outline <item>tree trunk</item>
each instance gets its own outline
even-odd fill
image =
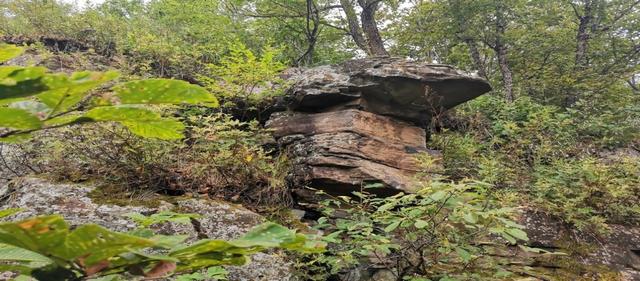
[[[496,52],[504,86],[504,90],[505,98],[507,102],[513,102],[515,99],[513,92],[513,78],[511,70],[508,63],[507,56],[507,48],[501,43],[496,45]]]
[[[369,49],[367,46],[358,18],[351,0],[340,0],[340,2],[346,17],[349,31],[349,33],[357,46],[364,51],[369,55],[371,54]]]
[[[590,30],[593,18],[593,2],[590,0],[586,0],[585,2],[583,15],[579,15],[576,11],[576,15],[578,18],[579,24],[576,36],[576,44],[575,64],[578,69],[586,68],[587,62],[587,55],[588,47],[590,36]]]
[[[306,50],[296,61],[296,66],[304,65],[308,65],[312,64],[316,44],[319,32],[320,19],[319,12],[315,3],[314,0],[306,0],[307,7],[306,16],[306,25],[305,34],[307,38],[308,45]]]
[[[513,91],[513,77],[512,72],[509,65],[507,56],[508,50],[503,38],[506,30],[507,22],[505,18],[504,12],[502,4],[499,3],[496,7],[496,23],[495,27],[496,29],[494,49],[496,53],[500,70],[502,76],[504,91],[505,98],[507,102],[513,102],[515,99]]]
[[[488,79],[488,77],[486,73],[484,62],[482,61],[478,47],[476,43],[473,39],[468,38],[463,41],[467,44],[467,45],[469,49],[470,55],[472,59],[474,66],[478,73],[478,75],[486,79]]]
[[[384,56],[388,58],[389,54],[386,50],[375,20],[375,13],[377,12],[379,0],[358,0],[360,7],[361,5],[362,11],[361,16],[362,28],[367,39],[369,50],[371,55],[376,56]]]

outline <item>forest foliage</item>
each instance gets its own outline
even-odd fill
[[[352,198],[334,198],[324,211],[331,214],[333,204],[360,204],[339,221],[329,216],[317,226],[327,233],[328,253],[301,258],[306,277],[321,279],[356,267],[368,251],[382,253],[396,263],[397,280],[479,278],[475,273],[498,279],[512,269],[492,262],[491,271],[484,266],[485,250],[468,240],[469,233],[506,234],[505,240],[525,238],[511,219],[513,207],[536,208],[580,229],[601,235],[609,231],[609,224],[640,225],[640,164],[640,2],[632,0],[271,0],[109,0],[80,8],[57,1],[0,0],[0,35],[6,43],[31,46],[27,54],[39,53],[36,58],[64,71],[61,62],[78,61],[89,70],[98,66],[100,72],[53,74],[40,67],[5,66],[0,73],[0,89],[37,79],[51,89],[74,89],[70,99],[61,102],[56,91],[38,89],[28,94],[38,102],[5,107],[0,127],[13,128],[11,136],[83,120],[118,122],[130,130],[111,123],[93,124],[94,130],[79,131],[73,127],[40,134],[33,142],[20,144],[24,164],[68,180],[95,178],[111,183],[120,183],[127,191],[196,189],[228,199],[274,206],[290,205],[285,177],[289,161],[264,144],[269,133],[259,127],[274,98],[282,95],[286,86],[278,74],[289,66],[315,66],[375,55],[389,55],[450,65],[476,73],[490,82],[493,91],[432,120],[429,147],[443,151],[443,179],[422,182],[426,198],[412,196],[378,199],[364,192]],[[165,96],[140,101],[126,94],[146,85],[173,89]],[[433,209],[435,187],[444,188],[447,195],[461,199],[443,209]],[[405,259],[399,248],[431,262],[456,256],[451,268]],[[3,61],[22,51],[7,44],[0,57]],[[135,120],[123,121],[105,111],[127,112]],[[169,131],[146,128],[157,122],[172,124]],[[446,217],[458,223],[435,225],[428,222]],[[409,247],[414,243],[434,246],[423,250]],[[61,120],[73,108],[83,113]],[[110,88],[117,98],[102,95]],[[127,104],[154,104],[142,108]],[[120,71],[119,78],[107,68]],[[479,211],[478,204],[492,208]],[[416,238],[412,231],[425,234]],[[459,270],[475,269],[469,274]]]

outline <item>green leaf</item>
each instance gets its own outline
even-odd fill
[[[477,223],[477,219],[476,215],[470,212],[466,212],[463,216],[463,219],[468,223],[474,224]]]
[[[24,130],[37,129],[41,128],[43,123],[40,119],[26,110],[14,108],[0,108],[0,129],[1,127],[19,130]]]
[[[429,225],[430,224],[426,221],[422,220],[416,220],[416,222],[414,224],[415,227],[421,229]]]
[[[217,99],[202,87],[178,80],[160,79],[146,79],[148,80],[134,81],[121,84],[113,88],[117,96],[122,104],[202,104],[214,107],[219,105]]]
[[[32,135],[28,133],[17,133],[19,134],[14,134],[9,136],[0,138],[0,142],[7,143],[21,143],[31,139]]]
[[[42,103],[32,100],[22,100],[24,101],[19,101],[11,103],[8,107],[13,108],[22,109],[29,112],[34,115],[43,118],[45,117],[47,113],[49,113],[51,109],[49,107]]]
[[[390,224],[386,227],[385,227],[384,231],[387,232],[391,232],[393,231],[400,225],[401,221],[399,220],[397,221],[396,221]]]
[[[506,240],[511,244],[516,244],[517,240],[512,236],[508,234],[505,232],[500,232],[501,237],[502,237]]]
[[[20,82],[37,79],[45,75],[47,69],[43,67],[32,67],[10,66],[0,66],[0,85],[7,86],[16,86]]]
[[[51,108],[53,114],[67,111],[84,99],[87,96],[88,92],[105,83],[118,77],[118,73],[113,71],[105,72],[77,72],[69,76],[62,74],[45,76],[44,81],[50,89],[38,95],[39,100]]]
[[[440,190],[441,191],[437,191],[431,194],[431,195],[428,197],[434,201],[439,201],[445,198],[447,194],[447,192]]]
[[[505,232],[519,240],[527,241],[529,240],[526,232],[522,231],[521,229],[515,228],[508,228],[510,229],[506,229]]]
[[[68,233],[68,226],[61,216],[56,215],[32,218],[18,222],[6,223],[0,224],[0,243],[22,248],[31,251],[47,255],[64,256],[64,244],[65,238]]]
[[[97,107],[90,110],[84,114],[84,117],[90,118],[95,121],[109,121],[120,122],[135,121],[139,122],[146,121],[156,121],[162,118],[158,113],[145,109],[137,107],[123,106],[106,106],[102,107]]]
[[[66,253],[65,258],[71,260],[82,258],[86,266],[90,266],[107,259],[123,253],[130,252],[131,250],[147,248],[156,244],[151,240],[108,230],[98,225],[89,224],[80,226],[68,235],[65,244]]]
[[[181,139],[185,136],[181,133],[184,129],[184,124],[176,120],[168,119],[164,120],[151,121],[135,122],[121,122],[124,126],[128,128],[131,132],[139,136],[147,138],[155,138],[165,140],[172,140]]]
[[[455,250],[458,255],[465,263],[470,261],[472,257],[472,255],[466,250],[462,248],[458,247],[456,247]]]
[[[18,247],[10,245],[4,244],[0,244],[0,260],[6,261],[21,262],[39,263],[40,265],[52,263],[52,260],[40,254]]]
[[[254,228],[239,239],[232,241],[233,245],[241,247],[276,247],[282,244],[286,244],[297,241],[297,238],[295,232],[281,225],[273,223],[264,223]]]
[[[5,66],[0,68],[0,105],[6,104],[24,99],[40,93],[48,89],[47,85],[42,81],[42,77],[45,75],[46,69],[42,67],[29,67]]]
[[[226,280],[228,273],[228,272],[225,268],[218,266],[214,266],[216,267],[211,267],[207,269],[207,277],[212,279],[213,280]]]
[[[151,138],[156,138],[166,140],[181,139],[183,136],[184,125],[180,122],[174,119],[162,118],[159,114],[152,111],[136,107],[116,106],[106,106],[104,107],[98,107],[90,110],[83,116],[96,121],[111,121],[118,122],[125,126],[133,133],[142,137]]]
[[[14,58],[20,55],[24,52],[24,48],[13,45],[5,44],[0,44],[0,63],[2,63]]]
[[[3,218],[20,212],[24,210],[25,209],[19,208],[7,208],[9,209],[0,210],[0,218]]]

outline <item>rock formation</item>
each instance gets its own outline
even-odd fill
[[[146,206],[121,206],[100,202],[92,192],[97,187],[83,184],[55,184],[42,179],[28,177],[14,178],[9,185],[0,185],[0,204],[1,208],[23,208],[21,212],[1,219],[1,221],[17,221],[31,217],[43,215],[58,214],[63,216],[72,228],[84,224],[94,223],[115,231],[126,232],[137,228],[136,223],[124,215],[128,213],[137,213],[149,215],[162,211],[178,210],[183,213],[193,213],[202,216],[189,224],[183,224],[172,222],[164,222],[150,226],[156,233],[166,235],[188,235],[188,244],[204,238],[232,240],[238,238],[255,226],[265,221],[264,217],[240,206],[220,201],[194,198],[183,198],[176,200],[147,202]],[[229,280],[244,281],[260,281],[291,280],[293,272],[292,265],[280,251],[254,254],[249,264],[242,266],[231,266],[225,267],[229,272]]]
[[[425,129],[433,117],[450,108],[488,92],[491,88],[487,82],[475,75],[464,73],[445,65],[419,63],[397,58],[370,58],[350,61],[338,65],[289,70],[286,76],[292,83],[284,102],[288,111],[274,113],[266,125],[272,129],[280,146],[288,149],[294,159],[294,179],[299,183],[304,183],[330,192],[347,194],[367,183],[382,183],[387,189],[380,192],[412,191],[411,179],[418,169],[414,159],[416,153],[427,153],[439,158],[438,152],[426,149],[427,133]]]

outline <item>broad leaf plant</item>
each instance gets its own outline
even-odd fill
[[[123,273],[155,278],[222,265],[244,265],[250,255],[272,247],[307,252],[321,251],[325,245],[275,223],[266,223],[258,226],[239,239],[230,241],[207,239],[190,244],[184,243],[185,236],[163,236],[140,230],[129,233],[119,233],[94,224],[81,225],[72,230],[62,217],[58,215],[36,217],[17,222],[0,223],[0,271],[12,271],[41,280],[79,280],[100,277],[109,279]],[[109,87],[118,76],[117,72],[78,72],[71,74],[49,73],[44,67],[0,66],[0,142],[13,142],[29,139],[34,132],[66,126],[97,122],[117,122],[128,128],[131,132],[142,137],[170,140],[183,138],[184,125],[178,120],[162,116],[152,105],[195,104],[212,107],[218,107],[218,100],[203,88],[183,81],[164,79],[149,79],[119,83]],[[24,48],[10,45],[0,45],[0,65],[23,54]],[[190,218],[181,216],[165,216],[145,218],[129,215],[141,222],[170,221]],[[0,210],[0,217],[8,216],[19,210]]]

